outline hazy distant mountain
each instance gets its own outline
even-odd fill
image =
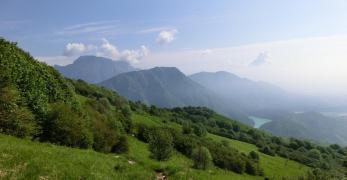
[[[209,107],[217,111],[242,121],[248,124],[252,124],[252,123],[245,114],[238,110],[236,106],[226,106],[223,100],[214,93],[186,76],[176,68],[172,67],[158,67],[147,70],[143,70],[125,73],[120,74],[99,84],[103,86],[117,91],[121,95],[131,100],[135,101],[139,100],[148,104],[156,105],[162,107],[191,106],[204,106]]]
[[[287,109],[292,104],[291,96],[283,90],[277,87],[267,83],[263,82],[258,82],[254,81],[244,78],[239,77],[236,75],[226,72],[221,71],[219,72],[202,72],[195,74],[191,75],[190,78],[211,90],[230,102],[233,103],[237,103],[241,108],[250,113],[261,110],[276,109],[282,108]]]
[[[260,128],[272,133],[276,135],[283,136],[301,138],[314,140],[323,143],[335,143],[345,145],[347,145],[347,135],[346,131],[347,127],[347,121],[345,120],[328,117],[316,112],[305,112],[303,113],[293,113],[290,115],[287,114],[282,117],[275,120],[271,122],[265,124]]]
[[[71,64],[64,66],[55,65],[54,68],[56,69],[65,76],[74,79],[81,79],[91,83],[97,83],[103,81],[121,73],[137,70],[128,63],[129,62],[123,61],[115,61],[107,58],[92,56],[82,56],[77,59]]]

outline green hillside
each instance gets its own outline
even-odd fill
[[[138,102],[127,101],[114,92],[82,81],[65,79],[51,67],[35,60],[27,53],[18,48],[15,44],[0,38],[0,179],[154,179],[159,176],[166,176],[170,179],[256,179],[289,177],[293,179],[340,179],[346,174],[346,149],[337,145],[323,146],[293,138],[289,139],[277,137],[247,126],[218,114],[214,111],[204,107],[159,108]]]
[[[147,148],[147,144],[137,140],[138,139],[129,136],[130,150],[126,155],[104,154],[89,150],[83,150],[65,147],[57,146],[46,143],[33,142],[29,140],[18,139],[10,136],[0,135],[0,153],[1,157],[0,166],[0,179],[98,179],[154,179],[157,175],[156,170],[164,170],[168,173],[169,179],[263,179],[263,177],[257,177],[244,174],[242,175],[216,168],[212,168],[208,171],[198,170],[192,168],[192,161],[181,154],[176,152],[171,159],[163,163],[150,158],[150,153]],[[278,157],[273,158],[265,155],[261,155],[261,162],[264,162],[265,170],[268,177],[273,177],[278,179],[279,177],[288,176],[292,177],[304,175],[308,168],[292,161],[287,162],[283,159]],[[248,151],[255,148],[251,145],[236,141],[231,141],[231,145],[239,147],[241,151]],[[127,162],[133,160],[134,164]],[[266,163],[273,162],[270,164]]]

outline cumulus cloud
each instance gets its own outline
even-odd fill
[[[122,59],[123,59],[131,63],[138,63],[140,59],[141,59],[149,54],[149,50],[146,46],[142,45],[140,49],[132,50],[126,50],[122,51],[121,58]]]
[[[102,39],[102,43],[103,42],[98,50],[97,55],[100,56],[108,57],[116,60],[119,59],[120,55],[120,54],[116,46],[112,44],[106,39]]]
[[[268,63],[268,59],[269,57],[267,52],[262,52],[258,54],[257,58],[252,61],[249,65],[251,67],[257,67],[265,64]]]
[[[68,43],[65,48],[63,55],[66,57],[72,57],[87,54],[94,54],[97,56],[105,57],[110,58],[114,60],[124,60],[129,62],[130,63],[138,63],[140,59],[148,55],[150,51],[149,50],[146,46],[142,45],[140,48],[136,49],[127,49],[120,51],[118,49],[115,45],[110,43],[107,39],[102,39],[102,43],[98,46],[94,45],[86,45],[82,43]]]
[[[157,43],[161,44],[165,44],[170,43],[175,39],[175,35],[176,35],[178,31],[176,29],[172,29],[170,30],[166,30],[160,31],[156,40]]]
[[[73,56],[82,54],[86,52],[88,48],[87,47],[87,46],[82,43],[68,43],[66,46],[63,54],[65,55],[63,56]]]

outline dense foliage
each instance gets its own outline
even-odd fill
[[[125,100],[113,92],[94,86],[88,84],[82,81],[77,81],[67,80],[51,67],[35,60],[27,53],[16,47],[16,43],[11,43],[1,38],[0,41],[0,132],[20,137],[27,137],[72,147],[89,148],[91,147],[98,151],[107,152],[127,152],[127,141],[121,134],[130,130],[131,128],[130,110]]]

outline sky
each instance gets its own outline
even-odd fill
[[[202,71],[226,71],[255,80],[270,82],[292,92],[315,95],[333,96],[338,95],[347,95],[347,17],[347,0],[223,0],[210,1],[206,0],[177,0],[173,1],[151,0],[144,1],[126,0],[122,1],[112,0],[91,1],[87,0],[61,0],[57,1],[49,0],[0,0],[0,36],[15,42],[38,59],[51,65],[56,64],[63,65],[71,63],[79,56],[89,54],[107,57],[117,60],[126,60],[134,66],[143,69],[159,66],[176,66],[186,74],[190,74]]]

